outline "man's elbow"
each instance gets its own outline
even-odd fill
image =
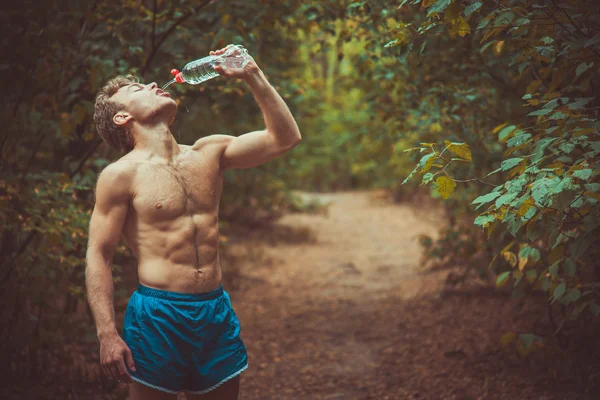
[[[299,132],[296,138],[287,146],[286,150],[290,150],[297,146],[302,140],[302,138]]]
[[[272,134],[271,137],[272,142],[270,143],[272,148],[278,156],[287,152],[295,147],[301,142],[302,138],[299,131],[297,131],[296,135],[285,135],[289,137],[285,137],[284,135],[278,135]]]
[[[116,250],[115,246],[110,245],[108,246],[97,246],[89,246],[86,253],[86,269],[92,268],[98,268],[107,267],[110,269],[112,263],[112,259]]]

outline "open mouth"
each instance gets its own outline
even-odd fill
[[[164,91],[160,89],[158,89],[156,93],[158,95],[165,95],[170,97],[170,93]]]

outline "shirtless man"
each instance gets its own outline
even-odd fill
[[[109,378],[128,383],[131,400],[175,399],[177,392],[186,392],[188,399],[238,399],[239,375],[248,365],[246,349],[239,335],[240,327],[228,295],[221,286],[222,274],[219,261],[218,212],[225,170],[233,168],[251,168],[283,155],[302,140],[298,127],[284,101],[269,83],[253,59],[242,69],[214,68],[222,76],[245,81],[263,112],[266,129],[247,133],[237,137],[218,134],[203,137],[190,146],[177,143],[169,128],[176,115],[177,103],[154,83],[143,85],[128,77],[118,77],[108,82],[96,99],[94,119],[99,133],[107,143],[128,153],[102,171],[97,181],[95,205],[90,223],[85,275],[88,300],[95,320],[100,346],[100,360],[103,371]],[[121,339],[116,328],[113,304],[112,260],[122,232],[126,244],[137,257],[139,285],[128,302]],[[223,54],[225,48],[209,54]]]

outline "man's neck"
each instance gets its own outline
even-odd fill
[[[162,159],[168,162],[172,161],[175,156],[181,151],[168,126],[166,125],[162,125],[149,128],[140,127],[134,131],[135,143],[135,149],[147,153],[152,158]]]

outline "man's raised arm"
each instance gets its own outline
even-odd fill
[[[215,71],[228,78],[241,78],[247,83],[263,113],[266,129],[247,133],[239,136],[217,135],[200,139],[197,143],[207,139],[215,143],[221,143],[223,150],[221,157],[221,168],[249,168],[262,164],[275,158],[295,147],[302,139],[298,126],[288,107],[276,90],[268,81],[262,71],[252,59],[244,69],[224,69],[220,66],[215,67]],[[225,49],[210,53],[213,54],[221,54]]]
[[[114,289],[112,273],[112,259],[119,241],[129,206],[131,181],[131,174],[122,165],[112,164],[103,170],[98,179],[96,190],[96,203],[90,220],[88,248],[86,254],[86,263],[85,276],[88,302],[95,320],[98,337],[100,341],[100,355],[102,368],[109,378],[130,382],[131,380],[125,368],[124,361],[133,369],[133,361],[130,350],[119,336],[116,328],[113,304],[113,295]]]

